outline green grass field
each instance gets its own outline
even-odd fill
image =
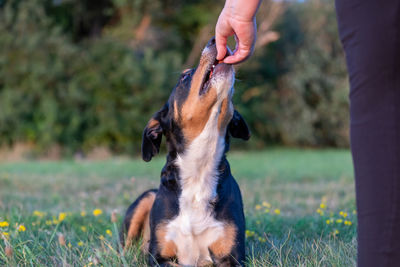
[[[150,163],[143,162],[139,159],[119,158],[103,161],[36,161],[0,164],[0,266],[88,266],[92,265],[107,266],[145,266],[146,259],[135,246],[121,256],[118,251],[117,232],[126,208],[143,190],[157,187],[161,168],[164,162],[164,156],[158,156]],[[352,165],[350,154],[347,150],[313,150],[272,149],[261,152],[231,152],[228,156],[233,173],[240,185],[245,205],[248,266],[354,266],[356,254],[356,222]],[[110,216],[114,210],[118,216],[118,223],[111,223]]]

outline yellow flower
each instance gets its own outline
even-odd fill
[[[93,214],[94,216],[98,216],[102,214],[103,213],[101,209],[95,209],[94,211],[93,209]]]
[[[23,232],[26,231],[26,227],[23,225],[19,225],[17,228],[17,229],[19,232]]]
[[[315,211],[321,216],[325,215],[324,214],[324,212],[319,208]]]
[[[340,223],[339,224],[343,222],[343,220],[342,219],[338,219],[337,218],[336,223]]]
[[[250,230],[246,230],[245,233],[246,237],[251,237],[255,235],[255,232]]]
[[[340,210],[339,215],[342,216],[344,218],[345,218],[349,215],[345,212],[341,211]]]
[[[259,237],[258,240],[263,243],[267,242],[266,241],[266,239],[262,237]]]
[[[52,221],[50,220],[46,220],[45,224],[47,225],[51,225],[52,223]]]
[[[334,231],[334,235],[340,234],[339,233],[339,231],[337,229]]]
[[[271,204],[265,201],[263,201],[262,203],[262,207],[263,206],[267,208],[271,208]]]
[[[9,235],[9,233],[7,232],[0,232],[6,237],[10,236]]]
[[[84,226],[81,226],[80,228],[82,232],[86,232],[87,230],[88,229]]]
[[[328,226],[331,222],[329,218],[327,221],[326,219],[326,224],[328,224]]]
[[[58,221],[62,222],[60,221],[63,221],[65,219],[67,214],[63,212],[61,212],[60,214],[59,212]]]
[[[112,236],[112,231],[108,229],[107,228],[106,233],[107,235]]]
[[[255,207],[256,210],[260,210],[262,208],[261,205],[257,204]]]
[[[279,215],[281,213],[280,209],[276,209],[275,208],[274,213]]]
[[[0,221],[0,227],[8,227],[9,225],[10,224],[6,221],[2,221],[1,223]]]
[[[42,217],[46,215],[45,214],[44,212],[41,212],[37,210],[35,210],[34,212],[33,210],[33,215],[38,217]]]
[[[79,246],[83,246],[85,244],[81,241],[80,241],[76,244]]]
[[[352,225],[352,222],[347,220],[346,220],[344,222],[345,225],[350,225],[348,226]]]
[[[320,206],[321,209],[325,209],[326,208],[326,204],[325,203],[321,203]]]
[[[85,211],[81,211],[80,214],[82,217],[86,216],[86,212]]]
[[[72,246],[70,242],[68,244],[68,248],[71,248]]]

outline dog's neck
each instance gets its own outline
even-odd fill
[[[210,117],[203,130],[187,147],[183,154],[178,154],[175,162],[179,170],[179,181],[181,189],[180,205],[188,205],[192,208],[197,208],[202,210],[206,210],[211,202],[216,198],[216,192],[219,176],[219,166],[225,154],[226,143],[226,139],[218,130],[218,110],[211,113]]]

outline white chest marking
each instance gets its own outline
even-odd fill
[[[218,172],[217,168],[220,162],[224,149],[225,141],[218,131],[218,120],[219,110],[214,108],[204,129],[199,136],[194,139],[186,151],[183,155],[178,155],[176,163],[180,171],[182,193],[179,200],[180,210],[178,216],[168,223],[167,228],[166,240],[173,240],[177,247],[177,254],[179,263],[183,265],[196,266],[205,261],[211,261],[208,249],[210,245],[222,236],[224,223],[213,219],[210,203],[216,196],[216,190],[218,179]]]

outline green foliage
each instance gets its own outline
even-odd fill
[[[349,113],[347,96],[348,92],[347,77],[343,52],[339,41],[333,1],[308,1],[304,3],[299,3],[290,5],[277,26],[277,30],[281,34],[281,38],[276,42],[263,49],[258,50],[251,60],[242,67],[238,76],[242,82],[238,83],[236,89],[236,101],[250,124],[261,145],[270,142],[281,143],[287,145],[320,146],[335,146],[344,147],[348,146],[348,121]]]
[[[181,1],[101,0],[94,9],[90,1],[65,1],[33,0],[29,1],[4,1],[0,6],[0,109],[0,145],[22,142],[34,144],[40,152],[54,145],[59,145],[69,152],[86,151],[98,146],[104,146],[115,152],[134,153],[139,150],[142,129],[153,112],[162,106],[174,85],[185,60],[191,51],[194,41],[203,28],[214,24],[224,1]],[[275,28],[282,35],[278,41],[257,50],[255,55],[240,67],[236,84],[235,105],[248,122],[253,134],[252,145],[258,147],[273,143],[277,144],[312,146],[348,146],[348,118],[347,79],[343,55],[337,34],[333,3],[326,1],[307,1],[303,3],[291,3]],[[140,30],[147,33],[139,38]],[[146,26],[146,15],[150,24]]]
[[[279,117],[283,122],[280,127],[282,135],[283,143],[294,144],[336,146],[348,146],[348,126],[349,122],[348,95],[348,83],[343,53],[337,34],[336,18],[333,9],[333,3],[315,2],[306,7],[298,6],[301,20],[304,39],[300,48],[293,53],[288,53],[288,62],[291,70],[282,77],[282,91],[286,92],[286,96],[280,99],[280,103],[283,107]]]
[[[34,2],[25,2],[20,4],[13,18],[10,6],[6,6],[0,28],[0,46],[7,48],[0,53],[1,72],[0,77],[0,143],[32,142],[44,148],[54,144],[59,144],[75,151],[79,149],[87,150],[97,146],[105,146],[115,151],[132,151],[138,148],[143,128],[149,118],[166,100],[178,76],[181,60],[180,56],[169,52],[161,53],[148,49],[134,51],[127,46],[112,40],[103,39],[76,44],[63,35],[58,27],[52,26],[43,9]]]

